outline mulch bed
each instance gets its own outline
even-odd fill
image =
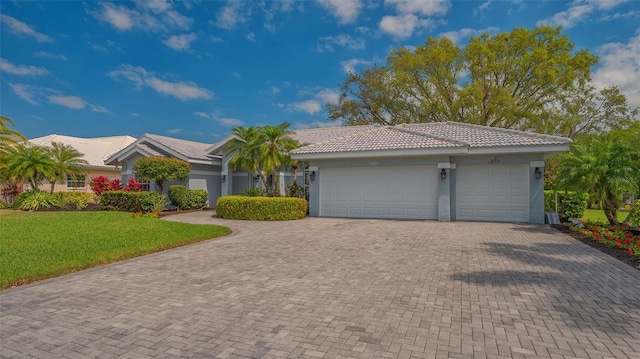
[[[559,231],[572,237],[616,259],[640,271],[640,257],[626,253],[626,251],[613,247],[607,245],[603,243],[596,241],[589,237],[580,233],[573,231],[564,224],[557,225],[550,225]]]

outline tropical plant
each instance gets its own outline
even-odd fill
[[[240,168],[248,171],[251,178],[255,173],[259,172],[260,166],[258,149],[261,142],[261,129],[253,126],[249,127],[244,127],[240,126],[233,129],[232,131],[233,137],[227,147],[227,152],[232,156],[229,162],[229,164],[234,171]]]
[[[38,190],[40,185],[44,179],[55,177],[57,166],[50,156],[49,148],[32,145],[28,143],[21,143],[9,148],[7,153],[3,155],[3,169],[0,180],[3,181],[14,179],[21,181],[26,181],[31,185],[32,189]]]
[[[187,178],[190,173],[190,164],[177,158],[170,158],[158,156],[153,157],[149,157],[138,160],[134,166],[134,170],[137,178],[148,181],[153,181],[158,187],[159,192],[163,193],[163,185],[165,181],[177,180],[181,181]]]
[[[21,133],[11,128],[15,126],[14,122],[9,118],[4,116],[0,116],[0,153],[5,152],[11,147],[16,145],[21,142],[27,140]]]
[[[298,147],[298,143],[289,136],[293,133],[288,129],[290,125],[287,121],[277,126],[267,125],[262,128],[262,140],[259,149],[259,158],[262,170],[260,173],[262,180],[268,193],[279,188],[279,178],[275,172],[284,165],[290,163],[288,156],[289,151]],[[268,185],[265,174],[271,175],[274,180]]]
[[[142,190],[142,185],[134,178],[129,178],[126,185],[123,188],[124,191],[128,191],[137,192]]]
[[[640,159],[638,155],[637,142],[633,141],[640,137],[638,133],[623,131],[613,131],[605,136],[587,136],[574,142],[569,153],[563,155],[562,160],[558,167],[559,174],[558,183],[563,189],[573,189],[586,192],[592,192],[604,212],[607,219],[611,225],[618,225],[617,212],[623,192],[631,192],[640,190]]]
[[[54,206],[60,205],[58,197],[53,194],[39,190],[35,189],[21,193],[17,198],[14,207],[23,210],[33,211]]]
[[[83,166],[89,163],[83,159],[84,155],[71,146],[56,142],[52,142],[50,150],[49,150],[51,158],[55,164],[53,172],[48,178],[51,187],[49,192],[53,193],[55,184],[56,182],[63,183],[70,177],[76,180],[78,176],[83,175],[87,172]]]
[[[91,178],[90,186],[92,190],[96,195],[100,195],[106,191],[117,191],[122,189],[121,183],[121,179],[115,179],[111,180],[104,176],[96,176]]]

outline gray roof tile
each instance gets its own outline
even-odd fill
[[[211,145],[209,144],[173,138],[158,135],[146,134],[142,137],[146,137],[190,159],[199,160],[208,160],[221,158],[220,156],[208,155],[207,150]]]

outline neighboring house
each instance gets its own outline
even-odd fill
[[[142,158],[158,156],[178,158],[189,163],[191,168],[190,175],[185,181],[170,181],[163,184],[165,195],[169,186],[177,184],[182,184],[191,189],[202,189],[207,190],[209,198],[209,205],[214,206],[221,191],[220,169],[221,157],[208,154],[207,149],[212,145],[151,134],[144,134],[143,136],[118,152],[108,157],[104,164],[121,167],[121,176],[123,183],[135,177],[134,168],[136,161]],[[151,183],[149,188],[155,191],[155,185]]]
[[[89,183],[92,177],[99,176],[104,176],[111,179],[121,178],[121,171],[119,167],[112,165],[108,165],[104,162],[107,157],[119,151],[134,142],[136,139],[130,136],[116,136],[92,138],[82,138],[52,134],[47,136],[32,139],[28,140],[31,144],[39,146],[51,146],[51,142],[56,142],[71,146],[83,154],[83,158],[89,163],[83,167],[86,171],[86,175],[78,176],[75,179],[70,177],[63,183],[56,183],[54,187],[54,192],[67,191],[73,191],[92,192]],[[45,181],[40,187],[41,189],[48,190],[50,186],[49,182]]]
[[[291,158],[308,164],[298,168],[298,184],[308,186],[310,216],[361,218],[424,219],[444,221],[461,220],[544,223],[544,159],[554,154],[567,151],[571,143],[570,139],[526,132],[459,123],[446,122],[389,126],[361,126],[324,128],[294,131],[293,138],[306,145],[291,152]],[[165,155],[177,156],[179,151],[168,151],[171,141],[192,146],[193,155],[210,162],[194,169],[193,178],[207,183],[210,205],[214,205],[218,195],[241,194],[247,187],[257,187],[260,183],[244,171],[234,171],[228,166],[232,154],[225,152],[232,135],[211,146],[203,144],[146,134],[134,144],[114,155],[108,163],[122,165],[124,181],[132,165],[114,159],[120,158],[132,161],[142,156]],[[158,151],[154,154],[145,149],[145,136],[156,143],[154,148],[165,147],[164,152]],[[282,192],[286,183],[291,183],[292,173],[282,172],[277,174],[280,178]]]

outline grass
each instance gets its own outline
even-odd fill
[[[584,214],[581,219],[581,220],[585,221],[598,222],[609,223],[605,215],[603,210],[586,209]],[[617,211],[617,219],[621,222],[625,220],[629,212],[625,212]]]
[[[133,218],[130,213],[117,212],[25,212],[10,210],[0,210],[0,288],[4,289],[10,287],[65,274],[88,268],[226,235],[231,232],[229,228],[212,225],[197,225],[165,221],[154,218],[138,217]]]

